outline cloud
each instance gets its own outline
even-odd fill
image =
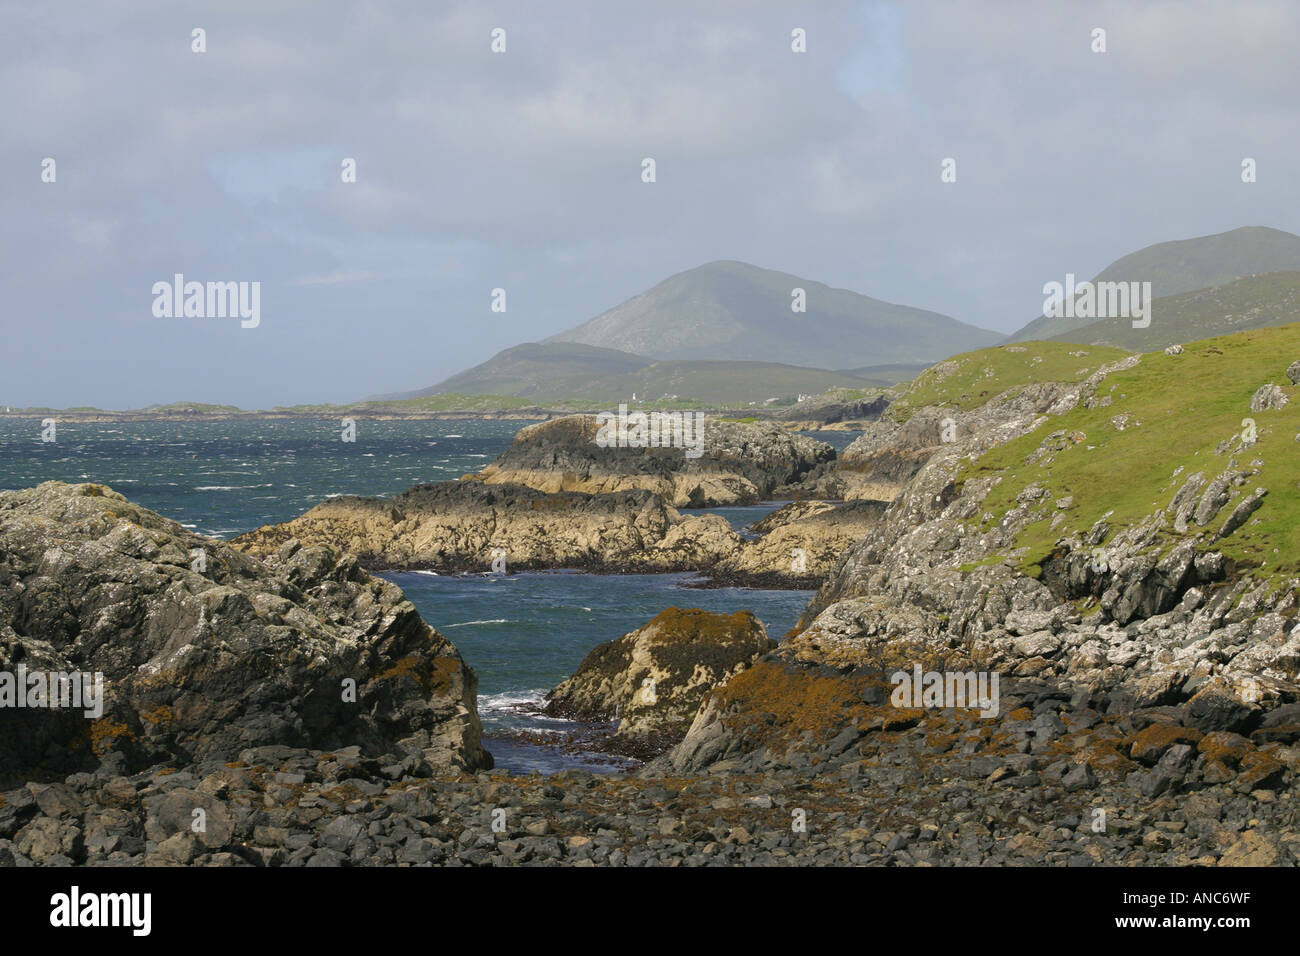
[[[0,401],[141,406],[164,396],[257,405],[340,399],[432,383],[519,341],[536,340],[581,322],[671,274],[717,258],[741,259],[1009,331],[1034,315],[1044,282],[1069,270],[1084,275],[1147,243],[1260,223],[1300,232],[1300,192],[1286,171],[1300,146],[1294,94],[1300,72],[1292,50],[1300,9],[1289,2],[1031,4],[1012,2],[659,3],[648,9],[588,0],[368,4],[234,1],[211,8],[141,0],[121,6],[9,10],[0,37],[0,85],[7,91],[0,140],[2,326],[11,347],[0,353]],[[264,323],[255,331],[151,321],[148,286],[174,273],[265,284]],[[1238,164],[1248,154],[1259,160],[1260,182],[1243,189]],[[489,313],[488,293],[507,286],[511,312]],[[490,52],[489,32],[500,25],[509,34],[506,54]],[[39,182],[42,157],[58,159],[58,184]],[[939,161],[957,158],[958,182],[940,183]],[[1090,29],[1108,30],[1108,53],[1090,52]],[[207,29],[208,53],[190,52],[192,27]],[[641,183],[640,161],[654,156],[660,181]],[[807,30],[808,53],[790,51],[792,28]],[[357,159],[358,182],[340,181],[343,158]]]
[[[322,275],[301,277],[294,281],[294,285],[307,286],[329,286],[372,281],[378,277],[375,273],[362,270],[341,270]]]

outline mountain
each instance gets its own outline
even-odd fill
[[[1156,299],[1152,304],[1150,327],[1136,330],[1129,319],[1115,318],[1099,320],[1054,337],[1055,341],[1095,345],[1104,344],[1136,351],[1152,352],[1173,344],[1241,331],[1286,325],[1300,319],[1300,271],[1285,271],[1245,277],[1223,285]]]
[[[1093,278],[1092,282],[1151,281],[1151,295],[1156,299],[1229,283],[1240,277],[1273,272],[1300,270],[1300,236],[1272,228],[1255,226],[1192,239],[1164,242],[1149,246],[1118,259]],[[1076,318],[1040,316],[1009,337],[1007,341],[1055,338],[1078,332],[1081,320]],[[1065,276],[1061,275],[1052,279],[1064,283]],[[1071,337],[1070,341],[1091,341]]]
[[[499,352],[487,361],[423,390],[386,397],[396,399],[419,398],[441,393],[490,394],[534,398],[556,398],[577,397],[577,393],[594,379],[632,372],[652,364],[653,360],[617,350],[570,343],[525,343]]]
[[[568,342],[621,350],[660,359],[720,359],[783,363],[820,368],[926,362],[994,343],[1000,336],[937,313],[886,302],[796,276],[735,261],[716,261],[678,274],[577,327],[546,339],[547,343]],[[806,312],[792,312],[792,291],[803,288],[806,298]]]
[[[912,379],[929,367],[931,363],[889,363],[886,364],[849,369],[837,369],[842,374],[849,375],[875,381],[885,382],[892,384]]]
[[[669,396],[715,404],[742,404],[803,394],[816,394],[838,386],[858,389],[889,385],[891,380],[776,363],[714,360],[656,361],[628,353],[573,343],[527,343],[504,350],[486,362],[421,391],[388,397],[392,399],[418,398],[446,393],[521,397],[544,402],[578,398],[602,403],[629,400],[633,394],[645,402]]]

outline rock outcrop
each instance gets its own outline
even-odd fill
[[[855,430],[865,427],[866,423],[878,420],[890,403],[891,389],[877,389],[864,395],[862,391],[838,388],[819,395],[810,397],[776,413],[772,418],[787,428],[806,430],[820,429],[835,430]]]
[[[232,760],[246,748],[268,745],[347,747],[433,770],[490,768],[492,758],[481,748],[475,676],[450,642],[427,625],[397,587],[362,572],[355,560],[327,548],[286,541],[263,561],[192,533],[101,485],[48,482],[29,490],[0,493],[0,672],[39,684],[38,675],[102,674],[102,707],[66,706],[17,706],[9,699],[0,711],[0,772],[5,776],[112,761],[123,770],[165,761]]]
[[[546,714],[582,721],[618,721],[615,737],[641,754],[661,751],[684,735],[706,693],[776,646],[761,622],[746,610],[729,615],[696,610],[669,608],[635,631],[592,649],[575,673],[547,696]]]
[[[420,485],[392,498],[378,499],[347,496],[330,499],[288,523],[260,528],[234,540],[234,546],[256,554],[271,554],[289,540],[334,546],[358,556],[368,568],[434,568],[461,571],[520,570],[555,568],[577,568],[594,571],[681,571],[708,567],[738,547],[740,540],[723,517],[711,515],[683,516],[656,494],[643,489],[595,494],[576,492],[548,493],[522,486],[465,481]]]
[[[688,459],[680,448],[606,448],[596,445],[597,418],[578,414],[521,429],[512,446],[483,471],[458,481],[418,486],[390,499],[335,496],[288,523],[260,528],[234,540],[236,548],[267,555],[289,540],[329,545],[357,555],[367,568],[429,568],[456,571],[579,569],[602,572],[702,572],[725,584],[805,588],[819,585],[847,547],[860,539],[882,510],[875,504],[806,503],[764,524],[762,541],[744,543],[721,516],[680,513],[677,508],[753,503],[776,494],[806,499],[823,490],[840,491],[833,448],[774,426],[707,419],[703,457]]]
[[[711,579],[718,584],[732,583],[744,586],[815,588],[826,579],[846,551],[864,537],[886,510],[886,502],[863,500],[841,503],[813,500],[792,502],[753,525],[752,529],[760,537],[742,543],[734,553],[721,561],[710,572]]]
[[[701,425],[703,442],[697,457],[688,457],[681,447],[602,447],[596,443],[599,430],[596,416],[574,415],[522,428],[511,446],[494,462],[469,479],[491,484],[520,485],[548,493],[573,492],[600,494],[637,489],[650,490],[671,506],[695,508],[750,504],[771,496],[777,487],[799,482],[816,467],[835,458],[832,447],[769,423],[744,423],[706,417]]]
[[[1265,447],[1252,433],[1180,452],[1211,467],[1190,475],[1182,465],[1152,482],[1157,499],[1147,515],[1112,523],[1113,510],[1071,532],[1079,517],[1075,498],[1061,489],[1108,461],[1134,470],[1133,482],[1150,481],[1141,449],[1165,434],[1151,431],[1150,412],[1134,406],[1120,429],[1110,408],[1144,386],[1137,355],[1107,364],[1080,383],[1030,383],[993,396],[976,407],[921,407],[902,423],[881,422],[844,461],[862,461],[866,477],[897,482],[897,491],[885,512],[845,554],[802,617],[797,634],[741,675],[710,694],[673,759],[678,772],[775,753],[856,721],[900,719],[896,708],[875,713],[889,668],[924,663],[1052,684],[1068,697],[1077,689],[1105,696],[1116,713],[1166,706],[1188,707],[1184,721],[1195,723],[1201,711],[1244,714],[1234,732],[1254,726],[1272,710],[1300,699],[1300,634],[1294,627],[1296,583],[1293,560],[1236,541],[1257,526],[1274,498],[1259,482],[1265,455],[1288,455],[1293,424],[1283,428],[1287,440]],[[1126,433],[1113,458],[1089,453],[1107,438],[1089,438],[1077,422]],[[1192,345],[1178,361],[1210,361],[1221,352]],[[1286,402],[1273,395],[1267,405],[1289,415]],[[1109,501],[1104,477],[1092,500]],[[1236,385],[1243,407],[1253,385]],[[1043,556],[1031,565],[1025,539]],[[1228,427],[1237,428],[1240,414],[1227,412]],[[1153,372],[1166,401],[1169,386]]]

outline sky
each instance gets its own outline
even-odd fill
[[[1153,243],[1259,224],[1300,233],[1300,124],[1298,120],[1300,5],[1286,0],[1219,2],[917,2],[658,0],[654,3],[265,0],[0,3],[0,402],[18,406],[133,408],[175,400],[269,406],[347,400],[429,386],[510,346],[569,329],[676,273],[716,259],[737,259],[1010,333],[1040,313],[1045,282],[1095,274],[1116,258]],[[190,282],[260,282],[260,322],[246,329],[238,317],[157,316],[154,287],[180,273]],[[1242,158],[1256,159],[1257,182],[1241,182]],[[956,182],[940,182],[943,159],[956,159]],[[656,160],[656,182],[641,181],[645,157]],[[806,53],[791,50],[794,29],[806,32]],[[505,312],[492,311],[493,289],[505,289]],[[1105,29],[1106,52],[1093,52],[1095,28]],[[346,159],[356,161],[356,182],[343,182]],[[492,51],[495,29],[504,30],[505,52]]]

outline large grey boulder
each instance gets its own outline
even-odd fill
[[[490,768],[492,758],[481,748],[475,676],[449,641],[426,624],[396,586],[370,576],[349,556],[291,541],[262,561],[139,507],[102,485],[47,482],[33,489],[0,493],[0,673],[100,673],[103,679],[103,707],[0,707],[0,774],[17,774],[35,767],[84,767],[115,751],[129,768],[167,760],[235,759],[246,748],[272,744],[324,748],[360,745],[366,752],[407,754],[434,768]]]

